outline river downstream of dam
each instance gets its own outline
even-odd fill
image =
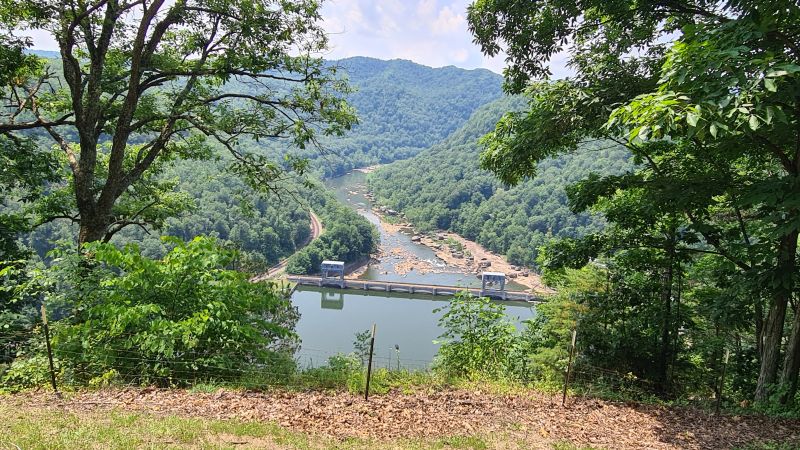
[[[434,341],[443,333],[437,322],[443,313],[436,310],[447,305],[449,298],[407,294],[301,287],[292,295],[292,303],[299,308],[300,316],[296,330],[301,339],[301,347],[298,356],[300,364],[306,366],[318,366],[325,363],[329,357],[339,353],[351,353],[354,349],[355,333],[369,329],[374,322],[377,326],[375,349],[376,364],[381,367],[396,367],[399,361],[401,368],[424,368],[429,366],[439,347]],[[372,211],[370,200],[366,196],[366,173],[355,171],[346,175],[328,180],[326,184],[340,201],[356,210],[378,228],[381,236],[381,251],[378,263],[371,264],[359,277],[366,279],[457,286],[480,286],[480,280],[472,273],[466,273],[441,261],[431,249],[412,240],[409,234],[387,229]],[[518,324],[534,315],[533,305],[522,302],[502,302],[510,319]],[[398,270],[408,258],[423,262],[427,270]]]

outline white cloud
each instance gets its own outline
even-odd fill
[[[467,61],[469,57],[469,52],[467,49],[459,48],[461,49],[457,49],[450,54],[455,62],[460,63]]]
[[[505,54],[500,54],[492,57],[487,56],[483,56],[480,67],[488,69],[497,73],[501,73],[505,66]]]
[[[416,11],[418,16],[423,17],[432,15],[436,10],[436,0],[420,0],[417,5]]]
[[[355,4],[350,8],[347,11],[345,16],[348,23],[351,23],[357,25],[364,25],[363,15],[360,9],[359,5]]]
[[[400,58],[435,67],[454,65],[465,68],[485,68],[500,74],[505,66],[505,54],[488,57],[482,54],[467,27],[466,8],[473,0],[422,0],[399,2],[395,0],[332,0],[323,4],[322,14],[326,30],[335,34],[331,35],[332,51],[326,56],[333,59],[359,55],[387,59]],[[572,73],[566,66],[567,54],[555,54],[551,63],[554,78],[562,78]],[[362,13],[351,20],[346,13],[351,10],[357,10]]]
[[[440,10],[436,19],[431,25],[431,29],[433,33],[438,35],[445,34],[455,34],[466,29],[466,21],[463,15],[454,12],[449,6],[445,6]]]
[[[400,58],[435,67],[454,65],[465,68],[485,68],[501,74],[504,64],[505,55],[501,54],[491,58],[483,55],[467,28],[466,9],[472,0],[419,0],[415,2],[408,0],[330,0],[322,4],[323,26],[330,35],[331,50],[324,57],[334,59],[356,56],[368,56],[384,59]],[[34,42],[34,48],[46,50],[58,50],[58,45],[49,33],[42,31],[31,32]],[[566,67],[566,54],[556,54],[551,64],[554,77],[559,79],[572,73]]]
[[[465,13],[470,0],[419,0],[414,2],[391,0],[333,0],[323,4],[322,14],[325,28],[331,35],[331,50],[327,57],[340,58],[358,55],[387,59],[401,58],[436,67],[452,65],[468,68],[484,67],[484,58],[478,47],[472,44],[472,37],[467,28]],[[491,65],[492,70],[497,70],[497,65]],[[357,16],[351,11],[360,11]]]
[[[40,30],[32,30],[20,33],[31,37],[33,42],[33,48],[40,50],[58,51],[59,49],[58,45],[56,41],[53,37],[48,31]]]

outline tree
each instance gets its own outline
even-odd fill
[[[592,0],[576,3],[557,0],[527,2],[477,1],[469,9],[470,28],[486,54],[495,55],[502,49],[507,52],[506,89],[510,92],[525,92],[531,105],[527,113],[506,115],[486,138],[482,163],[510,184],[536,174],[536,164],[549,156],[576,149],[579,143],[591,139],[609,139],[629,148],[660,182],[638,183],[633,179],[616,187],[645,189],[662,200],[657,205],[681,216],[689,231],[699,237],[693,249],[710,252],[731,262],[770,299],[764,318],[760,295],[752,296],[755,332],[759,348],[760,366],[755,398],[760,401],[768,399],[778,378],[784,325],[788,305],[798,284],[797,246],[800,212],[796,199],[800,198],[800,95],[800,7],[793,1],[737,1],[721,3],[708,1],[608,2]],[[786,351],[781,380],[786,387],[785,401],[794,397],[800,365],[800,323],[794,324]],[[536,81],[548,76],[547,61],[559,51],[568,51],[576,76],[556,82]]]
[[[293,330],[299,314],[291,304],[272,284],[248,282],[248,274],[229,269],[238,254],[220,246],[214,239],[199,237],[187,243],[174,238],[165,238],[165,243],[172,247],[162,259],[151,259],[144,256],[136,245],[130,244],[121,249],[106,243],[93,243],[86,245],[93,253],[94,268],[89,275],[83,274],[84,255],[63,253],[58,265],[50,272],[60,289],[52,290],[44,297],[49,307],[60,306],[66,310],[65,318],[54,323],[53,351],[62,360],[62,368],[78,381],[87,382],[111,372],[127,383],[185,384],[204,379],[238,380],[251,370],[263,370],[264,365],[276,362],[279,354],[292,354],[298,341]]]
[[[0,135],[0,164],[3,168],[0,172],[0,202],[5,206],[12,192],[15,201],[30,202],[41,194],[44,183],[55,180],[56,161],[45,151],[41,151],[30,138],[2,131]],[[32,74],[40,70],[40,61],[36,57],[25,54],[23,50],[27,42],[7,36],[0,36],[0,85],[26,79]],[[28,225],[26,218],[17,211],[6,209],[0,216],[0,260],[5,261],[16,259],[20,256],[21,251],[16,242],[17,233],[26,229]]]
[[[327,40],[319,24],[319,3],[311,0],[179,0],[173,3],[164,1],[110,0],[77,1],[29,0],[3,3],[0,8],[2,53],[6,52],[17,30],[41,29],[50,32],[59,44],[60,64],[43,64],[32,76],[3,79],[2,101],[11,106],[0,112],[0,133],[17,136],[25,132],[39,131],[58,146],[70,176],[69,184],[75,211],[55,210],[43,220],[66,218],[79,224],[78,242],[107,241],[124,226],[149,224],[149,215],[161,199],[156,195],[133,195],[147,186],[147,176],[174,159],[209,159],[221,148],[227,150],[231,170],[259,189],[273,190],[289,169],[304,172],[306,163],[289,157],[282,165],[255,151],[248,151],[238,144],[246,139],[289,139],[295,146],[317,145],[317,136],[343,134],[355,121],[354,113],[343,99],[350,87],[315,55],[326,48]]]

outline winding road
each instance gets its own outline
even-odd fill
[[[310,223],[311,233],[309,237],[303,244],[299,246],[297,250],[302,249],[320,236],[324,230],[322,223],[317,215],[313,211],[309,211],[310,214],[311,224]],[[289,259],[289,257],[282,259],[277,265],[272,267],[266,272],[250,279],[251,282],[259,282],[276,276],[282,273],[285,269]]]

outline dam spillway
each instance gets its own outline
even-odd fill
[[[288,276],[287,280],[299,285],[320,287],[331,286],[343,289],[353,289],[373,291],[396,292],[415,294],[423,294],[452,296],[460,292],[467,292],[475,296],[504,300],[524,301],[534,303],[542,303],[542,298],[529,292],[474,288],[454,286],[447,286],[387,281],[348,279],[314,276]]]

